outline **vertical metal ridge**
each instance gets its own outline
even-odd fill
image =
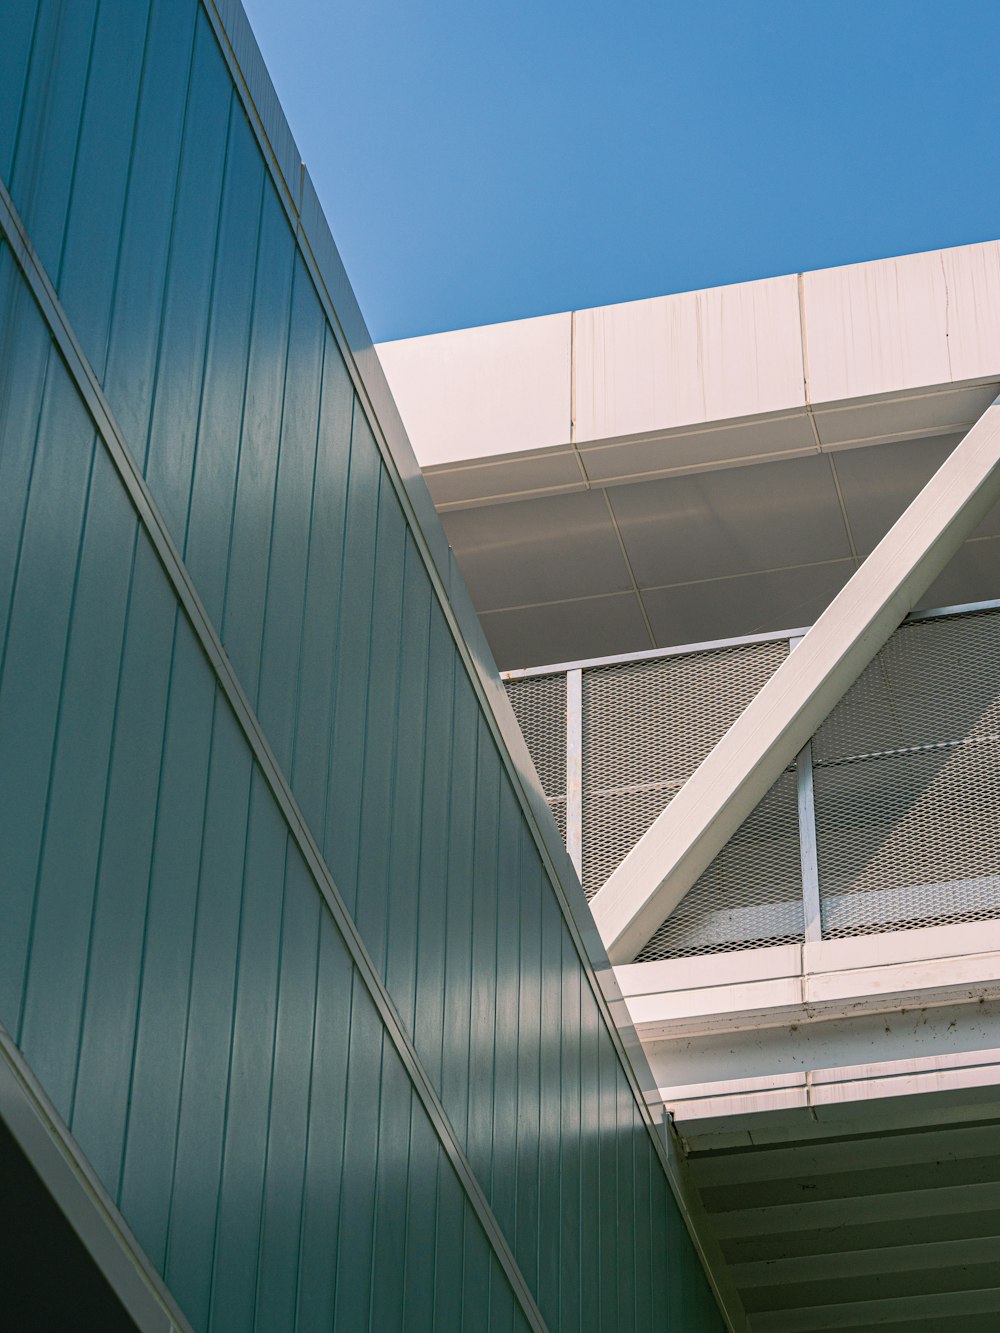
[[[65,695],[69,653],[73,637],[74,619],[88,515],[92,493],[94,468],[97,455],[98,431],[92,435],[85,493],[76,545],[72,586],[67,607],[64,654],[61,666],[51,752],[49,756],[43,820],[39,841],[39,855],[36,867],[30,923],[25,952],[25,963],[22,982],[18,1030],[15,1037],[19,1047],[23,1041],[33,957],[33,943],[36,931],[41,881],[44,865],[44,853],[52,805],[52,792],[59,750],[58,739]],[[0,211],[0,228],[4,220]]]
[[[114,710],[108,748],[94,884],[79,1020],[79,1033],[69,1106],[68,1120],[71,1126],[74,1122],[81,1061],[83,1050],[83,1035],[89,998],[94,935],[98,912],[102,871],[104,862],[108,809],[111,792],[120,710],[120,703],[129,634],[139,543],[140,526],[137,520],[133,524],[128,580],[116,674]]]
[[[546,1333],[546,1325],[503,1232],[468,1161],[440,1099],[429,1078],[381,980],[264,733],[149,490],[120,431],[90,363],[85,356],[4,184],[0,181],[0,228],[23,274],[81,398],[96,427],[97,436],[113,464],[179,602],[209,662],[211,670],[264,777],[313,880],[325,900],[353,962],[431,1122],[445,1152],[532,1329]],[[218,696],[213,701],[213,749]]]
[[[208,1288],[208,1306],[211,1311],[214,1302],[218,1265],[218,1249],[222,1208],[221,1187],[225,1172],[226,1154],[229,1138],[234,1053],[236,1048],[235,1033],[240,991],[240,967],[244,943],[243,930],[246,902],[248,856],[251,832],[251,815],[256,775],[252,772],[248,787],[246,825],[243,842],[239,911],[236,925],[233,993],[229,1025],[229,1050],[222,1120],[221,1143],[218,1177],[218,1188],[214,1191],[216,1200]],[[282,880],[282,900],[284,900],[285,884]]]
[[[148,2],[143,38],[143,48],[135,94],[135,108],[133,113],[128,163],[123,191],[119,226],[115,250],[114,273],[109,299],[107,327],[105,333],[102,372],[106,376],[116,307],[121,267],[121,260],[126,221],[132,185],[136,143],[146,74],[153,17],[153,6]]]
[[[154,348],[148,414],[140,466],[144,475],[148,464],[153,424],[158,400],[164,333],[167,309],[166,296],[173,268],[176,231],[176,211],[168,228],[162,278],[159,287],[159,312]],[[197,46],[198,23],[196,19],[191,25],[190,49],[188,53],[183,103],[178,134],[178,146],[170,196],[175,202],[178,196],[184,147],[190,116]]]
[[[226,555],[226,573],[219,615],[219,625],[220,635],[225,633],[233,553],[233,545],[240,494],[240,472],[247,425],[247,403],[252,355],[253,337],[259,287],[260,267],[261,234],[267,176],[262,171],[255,234],[255,259],[246,324],[246,365],[244,370],[240,406],[240,417],[234,466],[233,492],[229,520],[229,530]],[[161,304],[161,322],[166,304],[165,299],[169,274],[165,274]]]

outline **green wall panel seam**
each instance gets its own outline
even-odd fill
[[[60,245],[57,276],[61,275],[69,233],[69,225],[80,155],[80,144],[83,132],[84,116],[92,71],[94,51],[100,14],[100,0],[95,9],[91,30],[86,73],[81,93],[81,111],[73,154],[73,164],[67,197],[64,229]]]
[[[113,719],[108,748],[108,757],[98,845],[99,849],[95,875],[95,892],[91,910],[90,929],[87,946],[84,991],[80,1008],[79,1033],[68,1115],[69,1123],[73,1125],[83,1048],[83,1037],[91,977],[91,956],[93,948],[94,930],[98,912],[99,889],[106,848],[107,819],[112,779],[112,757],[114,753],[120,715],[119,706],[124,675],[123,669],[129,637],[130,617],[139,545],[139,525],[135,524],[133,532],[125,616],[119,654]]]
[[[338,315],[315,253],[303,226],[300,210],[304,162],[300,174],[298,203],[281,167],[214,0],[200,0],[213,29],[295,237],[296,245],[303,256],[388,473],[471,682],[547,872],[547,876],[579,956],[587,979],[641,1114],[647,1132],[722,1311],[732,1329],[744,1327],[745,1318],[735,1290],[723,1292],[719,1271],[705,1253],[706,1235],[690,1212],[691,1189],[682,1181],[637,1079],[634,1065],[645,1061],[637,1037],[634,1042],[635,1057],[628,1055],[580,928],[519,770],[511,756],[503,726],[484,686],[483,676],[469,650],[443,575],[434,557],[412,499],[341,320]]]
[[[136,1060],[140,1029],[139,1015],[142,1010],[142,997],[147,957],[155,855],[160,836],[159,819],[154,817],[154,826],[151,847],[150,864],[146,879],[142,929],[142,944],[136,989],[137,997],[137,1018],[132,1038],[129,1066],[128,1094],[117,1173],[119,1202],[122,1192],[132,1110]],[[157,766],[154,811],[159,811],[163,789],[167,749],[166,742],[171,718],[180,608],[175,604],[170,647],[168,685],[165,693],[159,762]]]
[[[28,994],[33,962],[33,947],[40,904],[38,889],[45,867],[48,828],[52,803],[52,792],[59,754],[60,721],[63,713],[70,649],[73,639],[75,604],[86,534],[86,527],[92,492],[96,454],[96,439],[92,444],[75,559],[69,612],[66,623],[65,654],[61,667],[59,685],[54,716],[53,740],[48,762],[45,801],[34,890],[25,956],[16,1038],[20,1046],[24,1036]]]
[[[450,1162],[509,1281],[528,1322],[537,1333],[547,1333],[547,1327],[498,1222],[456,1136],[447,1115],[363,943],[238,678],[118,426],[92,368],[84,354],[4,183],[0,180],[0,228],[26,280],[64,362],[157,555],[272,793],[315,883],[324,898],[360,976],[416,1090]]]

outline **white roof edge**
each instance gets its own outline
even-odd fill
[[[782,413],[821,418],[824,405],[846,404],[1000,378],[1000,242],[996,240],[489,325],[379,344],[378,352],[422,466],[445,466],[565,446],[600,467],[599,451],[628,438]],[[956,396],[954,426],[978,414]],[[807,438],[823,446],[822,421]]]

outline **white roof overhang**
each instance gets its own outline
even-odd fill
[[[815,619],[1000,389],[1000,242],[988,243],[384,344],[378,349],[389,383],[500,666],[511,668],[742,634]],[[927,596],[939,605],[995,596],[1000,553],[1000,514],[991,514]]]

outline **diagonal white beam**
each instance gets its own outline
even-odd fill
[[[612,963],[623,965],[635,957],[906,616],[1000,495],[1000,402],[998,398],[960,443],[690,779],[594,897],[590,905]]]

